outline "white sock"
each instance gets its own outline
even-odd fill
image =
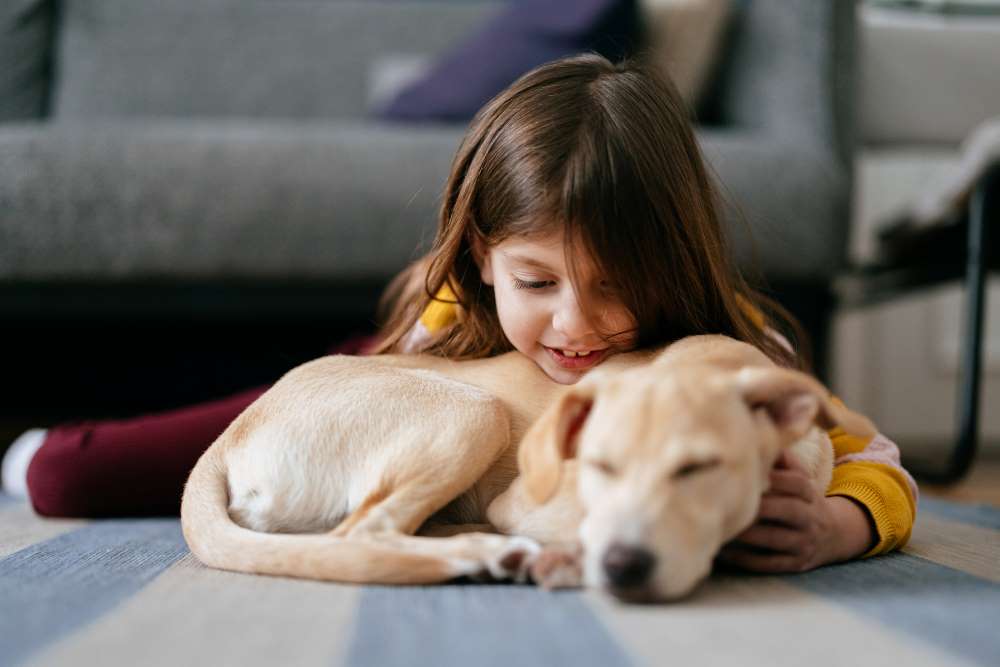
[[[26,481],[28,468],[32,459],[45,440],[47,433],[47,429],[31,429],[22,434],[11,445],[3,457],[2,464],[2,491],[8,495],[18,498],[27,498],[28,494]]]

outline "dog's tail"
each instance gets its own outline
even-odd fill
[[[226,466],[219,447],[211,447],[201,457],[188,478],[181,504],[182,530],[189,547],[197,558],[210,567],[234,571],[353,583],[414,584],[438,583],[469,573],[457,571],[455,559],[431,554],[413,553],[400,546],[401,542],[433,539],[408,536],[393,536],[400,544],[378,539],[336,537],[328,534],[275,534],[252,531],[235,524],[228,512],[228,490]]]

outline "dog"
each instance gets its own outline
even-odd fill
[[[533,576],[551,586],[583,585],[607,590],[623,600],[643,602],[677,599],[690,593],[709,573],[718,550],[753,523],[776,459],[785,450],[798,461],[822,495],[832,478],[833,449],[825,430],[839,425],[850,433],[870,438],[876,431],[870,420],[841,406],[817,380],[802,372],[776,367],[759,349],[723,336],[693,336],[674,343],[647,365],[616,372],[597,371],[567,389],[526,435],[520,449],[520,476],[513,482],[511,492],[496,503],[527,497],[535,504],[544,503],[566,485],[577,489],[580,506],[579,547],[574,553],[546,552],[534,563]],[[516,531],[520,526],[502,522],[500,515],[518,516],[509,510],[493,516],[500,531]]]
[[[825,388],[806,374],[777,367],[757,348],[720,336],[698,336],[680,340],[660,351],[616,354],[569,388],[552,382],[529,358],[515,352],[487,359],[458,362],[424,355],[322,358],[293,369],[240,415],[199,459],[185,487],[181,510],[183,533],[193,553],[206,565],[228,570],[358,583],[429,584],[464,577],[538,581],[548,587],[594,585],[628,600],[666,600],[686,595],[708,574],[716,551],[753,522],[772,467],[782,449],[791,448],[824,491],[832,473],[832,448],[820,428],[840,425],[859,436],[875,433],[869,421],[833,402]]]

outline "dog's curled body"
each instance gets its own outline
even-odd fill
[[[369,359],[360,362],[333,356],[296,369],[274,390],[239,418],[235,431],[245,430],[242,445],[226,450],[231,517],[240,525],[260,532],[307,533],[332,530],[378,489],[395,485],[389,474],[458,477],[458,467],[476,466],[481,462],[456,460],[447,437],[456,429],[468,435],[489,434],[507,448],[511,431],[507,412],[497,398],[482,389],[421,369],[397,368]],[[393,461],[405,466],[407,459],[399,447],[419,447],[421,470],[391,469]],[[282,390],[294,385],[294,403]],[[380,418],[372,419],[373,406],[381,412]],[[285,441],[287,446],[275,449],[274,443]],[[359,443],[378,443],[377,447],[363,447]]]
[[[465,534],[449,540],[413,536],[423,524],[485,524],[487,507],[517,476],[516,444],[559,388],[523,355],[512,353],[488,359],[457,362],[430,356],[325,357],[293,369],[235,419],[198,462],[189,479],[182,502],[182,527],[191,550],[207,565],[243,571],[372,583],[424,583],[488,571],[495,576],[507,576],[496,562],[512,550],[534,548],[527,540],[494,535]]]

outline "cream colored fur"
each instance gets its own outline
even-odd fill
[[[642,544],[662,563],[641,591],[612,591],[627,597],[662,599],[687,593],[706,573],[719,546],[751,523],[779,449],[794,444],[823,489],[829,481],[831,449],[825,435],[811,426],[839,423],[861,435],[871,431],[869,422],[829,402],[824,388],[806,375],[776,368],[755,348],[721,337],[696,337],[677,342],[655,357],[646,353],[616,354],[576,385],[566,388],[552,382],[527,358],[516,352],[485,360],[455,362],[428,356],[327,357],[293,369],[238,417],[198,461],[188,481],[182,503],[182,526],[191,551],[207,565],[229,570],[360,583],[433,583],[461,576],[525,579],[529,572],[549,586],[587,584],[612,588],[602,576],[601,556],[611,544]],[[676,479],[678,469],[708,457],[720,464]],[[613,461],[613,476],[597,469]]]

